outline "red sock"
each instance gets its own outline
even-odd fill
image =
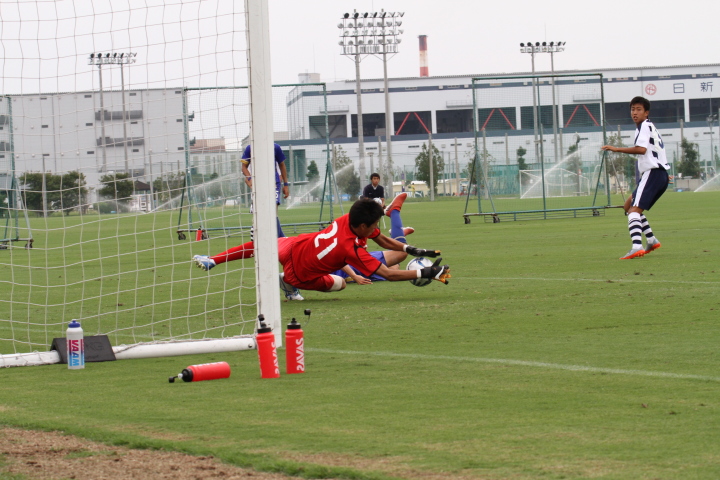
[[[254,256],[254,245],[252,240],[244,244],[234,247],[226,251],[212,257],[210,257],[217,265],[229,261],[250,258]]]

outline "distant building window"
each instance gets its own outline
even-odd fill
[[[585,104],[563,105],[563,110],[564,128],[572,127],[599,126],[600,114],[600,104],[596,103],[589,104]]]
[[[41,125],[41,128],[48,128],[48,125]]]
[[[184,120],[180,119],[177,119],[176,122],[181,122]]]
[[[134,149],[131,151],[135,152],[139,152],[139,149]]]
[[[135,121],[133,121],[129,123],[133,124],[137,124],[139,122]]]
[[[432,130],[431,111],[422,111],[416,112],[412,112],[394,112],[393,114],[395,129],[395,135],[429,134]]]
[[[40,97],[40,100],[47,100],[47,97]]]
[[[49,155],[51,154],[46,154],[48,153],[44,154],[41,154],[45,157],[51,156]]]
[[[437,133],[473,132],[473,126],[472,109],[454,109],[452,110],[440,110],[436,111],[437,129]]]
[[[84,98],[92,98],[92,95],[84,95]]]
[[[86,126],[93,126],[93,123],[86,123]]]
[[[93,154],[96,152],[92,151],[87,151],[87,154]]]
[[[183,92],[180,90],[176,91],[175,90],[175,94],[180,94]]]
[[[514,107],[497,107],[495,108],[482,108],[478,109],[478,122],[479,130],[515,130],[516,126],[516,112]]]
[[[129,96],[135,96],[138,94],[135,92],[131,92],[133,93],[129,93]]]
[[[180,151],[185,149],[183,148],[185,147],[178,147],[178,151],[179,149]]]

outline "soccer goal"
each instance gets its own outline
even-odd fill
[[[250,133],[241,128],[249,124],[250,114],[249,89],[245,87],[220,87],[216,88],[186,88],[183,109],[188,112],[185,130],[189,145],[185,152],[185,177],[176,181],[182,182],[181,193],[164,200],[152,208],[163,210],[178,209],[178,239],[183,240],[189,237],[206,239],[219,236],[247,234],[250,227],[250,190],[243,180],[240,163],[244,150],[250,144]],[[281,146],[288,175],[290,194],[289,199],[281,199],[282,228],[293,234],[305,231],[316,231],[332,222],[334,215],[334,204],[337,200],[337,189],[330,159],[331,153],[328,129],[326,86],[322,83],[274,85],[272,91],[274,141]],[[313,163],[326,175],[308,182],[308,167]],[[235,206],[240,206],[248,219],[241,221],[234,216],[238,210]],[[233,207],[224,212],[223,206]]]
[[[242,143],[251,142],[257,158],[272,158],[272,144],[279,127],[273,124],[273,102],[270,78],[267,1],[200,0],[136,2],[119,1],[55,2],[49,10],[46,2],[31,0],[19,3],[0,3],[3,48],[0,113],[0,156],[0,211],[9,219],[1,244],[0,313],[0,366],[58,363],[59,353],[49,350],[54,338],[63,337],[69,320],[80,319],[86,335],[107,335],[118,359],[253,349],[257,316],[261,312],[272,326],[280,345],[280,320],[273,163],[256,161],[254,191],[243,191],[238,161]],[[229,263],[208,273],[200,270],[191,262],[192,255],[220,252],[248,240],[245,229],[255,225],[256,259]],[[185,225],[217,224],[228,230],[207,240],[193,236],[181,242],[177,234],[182,196],[201,212]],[[248,85],[239,104],[220,86]],[[32,239],[32,249],[16,241],[20,238]],[[247,213],[251,195],[256,214]]]
[[[33,240],[28,217],[27,209],[23,208],[19,185],[14,165],[12,111],[12,103],[9,97],[0,97],[0,240],[0,250],[6,250],[14,242],[25,242],[25,248],[32,248]]]
[[[470,179],[464,217],[467,224],[474,215],[489,221],[603,215],[606,209],[613,207],[613,194],[623,195],[623,184],[608,165],[606,153],[599,149],[605,142],[603,78],[601,74],[574,74],[474,78],[473,83],[475,154],[470,166]]]

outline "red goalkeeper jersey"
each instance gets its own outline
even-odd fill
[[[290,253],[295,275],[303,282],[331,273],[347,265],[355,267],[359,272],[368,277],[375,273],[382,263],[370,255],[366,248],[367,244],[367,238],[358,236],[351,230],[349,220],[349,213],[338,218],[329,226],[320,232],[298,235]],[[378,228],[368,238],[375,238],[381,233]]]

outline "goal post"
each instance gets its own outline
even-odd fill
[[[249,85],[252,122],[251,138],[253,165],[253,223],[256,227],[255,238],[255,270],[257,282],[256,295],[259,315],[263,315],[267,323],[272,329],[278,346],[282,345],[280,300],[277,292],[279,279],[277,234],[274,230],[276,221],[274,143],[273,130],[268,1],[264,0],[245,0],[247,8]]]
[[[261,312],[280,337],[281,315],[277,255],[273,162],[255,161],[254,219],[249,215],[248,203],[238,202],[242,180],[239,168],[239,152],[229,153],[223,142],[224,158],[214,163],[228,175],[220,182],[187,160],[195,141],[220,151],[219,141],[238,145],[249,135],[256,158],[273,158],[273,110],[269,60],[267,0],[228,2],[220,0],[191,0],[129,8],[126,1],[111,0],[101,5],[57,3],[52,20],[40,16],[40,8],[12,8],[12,4],[0,4],[3,26],[0,36],[6,54],[0,62],[0,88],[12,107],[12,131],[0,131],[0,136],[13,134],[12,169],[16,182],[18,218],[26,218],[33,249],[11,242],[0,253],[0,268],[8,272],[0,281],[0,367],[59,362],[59,355],[49,349],[54,338],[63,337],[71,319],[80,319],[85,335],[108,335],[117,359],[255,349],[256,320]],[[232,140],[210,118],[198,118],[187,106],[188,90],[213,89],[226,85],[248,85],[249,100],[240,107],[251,110],[251,115],[226,117],[233,129]],[[204,197],[203,217],[238,230],[207,240],[193,236],[179,241],[177,221],[188,180],[216,190]],[[196,268],[191,257],[222,252],[249,240],[249,225],[255,225],[256,258],[225,263],[208,272]],[[37,38],[19,37],[15,32],[21,24]],[[189,122],[196,129],[194,138],[187,135]],[[94,21],[76,21],[89,15]],[[146,17],[158,20],[146,25]],[[213,14],[197,16],[198,10]]]

